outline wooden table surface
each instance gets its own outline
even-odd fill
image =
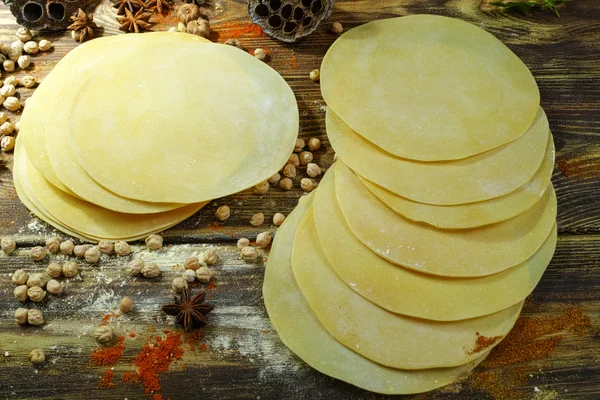
[[[99,266],[82,265],[82,279],[69,281],[63,296],[50,298],[41,305],[48,323],[38,328],[17,326],[12,315],[20,304],[13,298],[10,274],[16,269],[41,270],[49,260],[62,260],[53,255],[44,262],[32,262],[27,249],[58,233],[30,214],[17,198],[11,179],[12,154],[2,154],[0,169],[0,236],[13,236],[18,242],[18,251],[10,257],[0,254],[0,398],[93,398],[116,399],[149,398],[140,385],[120,382],[124,371],[135,371],[132,362],[147,339],[168,330],[179,329],[158,308],[172,299],[170,283],[185,259],[208,245],[215,247],[219,255],[214,288],[208,291],[215,309],[196,350],[186,349],[183,359],[173,364],[169,373],[160,375],[161,393],[165,399],[212,398],[300,398],[307,399],[379,397],[315,372],[287,350],[277,338],[264,309],[261,292],[266,257],[258,264],[247,264],[240,260],[234,244],[238,237],[254,238],[260,231],[276,229],[268,223],[257,229],[247,223],[252,213],[263,212],[269,222],[275,212],[289,213],[302,195],[298,180],[306,176],[303,170],[289,193],[274,187],[265,196],[247,192],[216,200],[192,218],[165,232],[167,248],[150,254],[137,245],[135,255],[157,260],[163,271],[161,279],[149,280],[128,277],[123,267],[129,259],[103,256]],[[579,305],[592,322],[592,328],[580,336],[566,331],[560,345],[546,359],[503,367],[502,373],[526,370],[526,378],[512,389],[509,397],[528,399],[600,399],[600,98],[600,2],[593,0],[573,0],[560,9],[561,19],[546,11],[514,16],[491,15],[480,11],[479,0],[392,1],[338,1],[330,21],[341,21],[347,29],[375,19],[421,13],[443,14],[475,23],[498,37],[528,64],[540,86],[542,105],[548,115],[557,149],[557,161],[553,179],[559,202],[558,225],[560,234],[554,260],[524,308],[522,318],[559,315],[569,303]],[[261,46],[270,52],[268,63],[283,75],[296,94],[300,109],[300,137],[319,137],[325,146],[314,155],[320,166],[329,167],[333,157],[324,129],[324,105],[318,85],[307,78],[335,39],[326,22],[311,36],[295,44],[282,44],[249,28],[245,1],[214,1],[213,40],[220,42],[235,36],[250,50]],[[135,339],[127,336],[124,356],[115,367],[115,388],[96,388],[107,367],[90,366],[90,354],[97,346],[90,334],[106,314],[117,310],[120,297],[127,295],[135,299],[136,311],[110,322],[120,333],[136,333]],[[42,33],[37,36],[54,41],[54,50],[34,56],[34,66],[27,73],[43,79],[61,57],[77,45],[67,33]],[[468,378],[459,385],[415,397],[421,399],[482,399],[506,397],[482,388]],[[106,35],[119,33],[114,11],[104,2],[95,9],[96,20]],[[4,5],[0,9],[0,42],[11,43],[17,26]],[[37,370],[26,360],[30,349],[46,348],[48,362]],[[214,210],[221,204],[230,205],[233,217],[222,224],[215,219]],[[165,30],[175,25],[174,17],[163,17],[153,30]],[[27,98],[33,91],[19,88],[21,98]]]

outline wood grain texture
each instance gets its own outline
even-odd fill
[[[290,213],[303,193],[299,187],[302,170],[289,193],[275,187],[262,197],[249,191],[217,200],[186,221],[165,232],[165,241],[173,246],[154,254],[136,253],[158,260],[164,275],[155,281],[128,277],[122,268],[128,258],[104,257],[99,267],[82,264],[82,280],[69,282],[64,295],[41,303],[48,323],[40,328],[21,328],[13,322],[13,312],[20,304],[13,298],[9,274],[16,269],[40,270],[46,263],[34,263],[27,258],[28,247],[40,244],[55,231],[32,216],[16,197],[11,178],[12,155],[2,153],[0,167],[0,234],[16,237],[20,250],[12,257],[0,256],[0,398],[69,398],[127,399],[149,398],[138,385],[117,383],[114,389],[96,389],[104,369],[89,366],[89,353],[96,346],[89,333],[107,312],[115,309],[121,296],[130,295],[137,302],[136,312],[112,322],[119,331],[135,331],[137,339],[127,339],[125,355],[115,369],[118,382],[123,372],[132,370],[131,362],[145,339],[164,329],[173,329],[172,320],[158,312],[159,305],[171,299],[170,282],[177,272],[170,268],[202,250],[204,243],[214,246],[220,255],[215,288],[209,292],[216,307],[202,341],[208,350],[187,351],[182,363],[177,363],[170,373],[161,377],[164,398],[242,398],[347,399],[380,398],[320,374],[301,362],[280,343],[266,315],[260,294],[265,264],[245,264],[232,245],[240,236],[254,238],[259,231],[276,229],[268,223],[256,229],[247,223],[254,212],[263,212],[268,222],[275,212]],[[337,1],[332,19],[343,23],[346,29],[376,19],[416,13],[429,13],[453,16],[475,23],[498,37],[528,64],[540,87],[542,104],[549,118],[557,149],[557,164],[553,178],[559,202],[559,243],[553,262],[525,306],[523,317],[559,315],[565,304],[580,304],[592,320],[593,329],[582,337],[565,332],[565,339],[548,359],[505,368],[507,373],[523,367],[533,376],[514,390],[524,399],[534,398],[534,388],[557,393],[560,399],[600,399],[600,279],[600,117],[600,3],[593,0],[573,0],[560,9],[562,19],[543,11],[528,15],[489,15],[480,10],[478,0],[381,0]],[[268,64],[281,73],[295,92],[300,109],[301,138],[320,137],[324,147],[314,154],[320,166],[329,167],[334,157],[324,131],[324,104],[317,84],[308,79],[309,72],[317,67],[335,36],[329,33],[327,21],[311,36],[292,45],[249,34],[238,37],[248,49],[263,47],[270,52]],[[213,41],[223,42],[249,21],[245,1],[215,0],[212,15]],[[55,43],[52,51],[35,55],[32,69],[15,75],[31,74],[43,79],[62,56],[77,45],[65,32],[39,34]],[[413,398],[418,399],[491,399],[489,392],[477,390],[468,379],[462,384]],[[103,35],[119,33],[114,11],[105,0],[93,12]],[[5,6],[0,6],[0,42],[12,42],[17,25]],[[25,357],[33,347],[46,347],[49,361],[40,371],[32,368]],[[222,224],[213,215],[218,205],[229,204],[233,216]],[[161,17],[153,30],[165,30],[177,23],[172,17]],[[20,89],[21,98],[30,97],[32,90]]]

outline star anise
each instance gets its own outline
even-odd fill
[[[173,304],[164,305],[161,309],[167,314],[176,316],[176,321],[183,325],[185,330],[188,331],[195,327],[204,327],[208,322],[206,315],[214,308],[212,305],[204,303],[206,292],[199,293],[190,299],[188,289],[184,289],[181,296],[181,299]]]
[[[149,22],[151,15],[150,13],[145,13],[143,9],[138,10],[135,15],[127,8],[125,11],[125,16],[117,17],[118,22],[121,24],[120,30],[126,32],[132,32],[139,33],[147,30],[151,25]]]
[[[141,0],[111,0],[114,8],[117,8],[117,15],[125,15],[127,9],[133,13],[139,10],[144,8],[144,2]]]
[[[74,22],[66,28],[73,30],[73,38],[79,41],[80,43],[84,41],[89,39],[93,39],[95,35],[95,31],[93,31],[99,27],[93,21],[93,14],[87,14],[80,8],[77,13],[69,18]]]
[[[149,10],[152,10],[159,13],[160,14],[169,10],[170,9],[170,5],[168,1],[166,0],[147,0],[145,3],[145,8]]]

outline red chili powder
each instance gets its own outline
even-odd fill
[[[215,282],[211,280],[208,285],[207,288],[209,290],[213,289],[215,285]]]
[[[224,39],[244,37],[258,37],[263,35],[262,28],[258,25],[251,23],[246,23],[239,21],[230,21],[228,22],[224,22],[220,24],[216,27],[219,33],[219,37]]]
[[[476,332],[477,339],[473,349],[466,354],[471,355],[480,352],[490,347],[502,339],[502,336],[498,336],[488,337],[482,335],[478,332]]]
[[[113,388],[115,385],[113,380],[114,378],[114,372],[112,369],[108,369],[103,376],[97,386],[99,388],[104,387],[109,388]]]
[[[136,333],[135,332],[131,332],[129,335],[130,338],[134,338],[136,337]]]
[[[118,337],[117,344],[111,347],[103,347],[95,349],[91,354],[90,359],[90,364],[94,366],[111,366],[118,362],[122,356],[125,349],[124,341],[125,337],[122,335]]]

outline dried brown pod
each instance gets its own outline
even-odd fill
[[[249,13],[253,22],[261,26],[264,32],[273,37],[285,42],[294,42],[298,39],[306,36],[315,31],[321,21],[329,17],[333,9],[334,0],[250,0],[248,6]]]
[[[4,0],[5,4],[10,7],[10,11],[16,18],[17,24],[24,26],[30,29],[40,30],[44,29],[55,30],[63,30],[71,23],[69,16],[76,14],[78,9],[87,7],[91,2],[88,0],[54,0],[50,1],[46,0]]]

